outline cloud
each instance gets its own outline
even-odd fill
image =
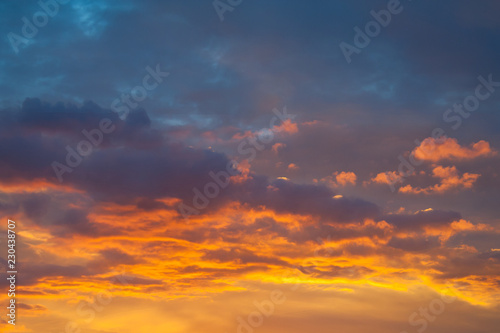
[[[162,285],[163,285],[163,281],[161,280],[148,278],[135,275],[117,274],[105,279],[107,281],[115,285],[120,286],[126,285],[139,286]]]
[[[281,124],[276,126],[276,124],[271,130],[274,132],[281,133],[285,133],[289,135],[294,134],[298,132],[298,127],[296,123],[292,122],[292,120],[290,119],[285,119]]]
[[[107,248],[99,251],[99,258],[89,262],[88,267],[93,270],[100,271],[105,271],[110,269],[119,265],[134,265],[140,261],[136,257],[125,252],[119,249],[113,248]]]
[[[23,311],[23,315],[33,315],[39,312],[44,312],[48,310],[45,306],[37,304],[30,304],[22,303],[18,303],[17,305],[20,309],[27,310],[29,311]]]
[[[39,264],[31,262],[22,266],[23,274],[19,276],[19,283],[22,285],[28,286],[36,284],[40,282],[40,280],[47,278],[52,278],[57,279],[62,277],[66,279],[83,277],[91,274],[90,270],[83,266],[77,265],[64,266],[53,264],[43,263],[45,264]]]
[[[286,144],[282,143],[277,143],[272,146],[272,151],[276,154],[278,154],[279,151],[285,148],[286,148]]]
[[[264,205],[278,212],[287,212],[295,214],[301,214],[317,216],[330,221],[342,223],[355,221],[360,222],[367,218],[372,218],[376,217],[380,214],[380,210],[378,206],[370,202],[357,198],[332,198],[336,194],[331,190],[324,186],[295,184],[289,181],[279,179],[272,182],[263,182],[263,178],[255,178],[246,185],[253,190],[254,195],[250,196],[246,194],[242,197],[240,192],[244,188],[240,188],[235,194],[234,198],[245,198],[240,202],[245,202],[255,205]]]
[[[441,246],[441,244],[438,237],[422,237],[416,238],[412,237],[404,238],[394,237],[390,239],[387,245],[394,248],[410,252],[418,252],[422,253],[437,247]]]
[[[335,172],[334,174],[336,177],[337,184],[339,184],[341,186],[345,186],[349,184],[352,185],[356,185],[357,176],[356,175],[354,172],[339,172],[341,173]]]
[[[440,179],[440,183],[435,185],[423,188],[413,186],[409,184],[399,188],[399,193],[412,194],[441,194],[456,189],[471,189],[480,175],[471,173],[464,173],[461,177],[459,174],[455,166],[447,167],[437,166],[432,171],[434,177]]]
[[[491,156],[497,153],[492,149],[487,141],[481,140],[468,146],[470,147],[461,146],[455,138],[443,138],[437,139],[430,137],[423,140],[418,147],[417,146],[411,154],[417,159],[425,161],[437,162],[445,160],[459,161]]]
[[[34,194],[22,203],[28,217],[37,218],[46,225],[50,224],[52,233],[59,236],[78,234],[87,236],[111,232],[111,227],[96,224],[86,213],[95,203],[110,202],[121,204],[133,204],[144,210],[161,209],[160,198],[177,198],[189,204],[193,199],[195,187],[203,190],[203,186],[214,180],[208,175],[212,171],[217,172],[228,169],[229,156],[209,150],[190,148],[171,140],[151,126],[149,117],[144,110],[132,111],[124,121],[114,113],[89,102],[80,107],[69,105],[44,103],[37,99],[27,99],[20,109],[9,110],[1,115],[7,121],[1,124],[9,131],[2,132],[3,138],[0,142],[0,150],[5,162],[0,165],[0,179],[4,182],[28,182],[37,179],[59,184],[50,165],[54,160],[65,162],[66,145],[74,146],[84,138],[80,130],[93,128],[104,116],[115,121],[116,130],[71,173],[65,175],[64,185],[86,197],[87,206],[62,210],[55,215],[44,212],[49,207],[53,213],[56,209],[57,200],[44,193]],[[374,204],[358,198],[333,198],[336,193],[320,185],[301,185],[282,180],[270,181],[268,177],[248,173],[241,181],[233,182],[214,199],[203,213],[207,214],[235,201],[254,207],[265,206],[278,212],[288,211],[295,214],[310,215],[340,223],[355,221],[361,222],[366,218],[375,218],[379,213],[379,208]],[[356,175],[352,172],[334,173],[336,181],[342,185],[355,184]],[[289,119],[274,127],[277,132],[296,133],[297,127]],[[22,136],[26,132],[34,133],[29,136]]]
[[[377,175],[366,182],[363,184],[367,185],[371,183],[380,184],[392,185],[398,182],[401,182],[403,178],[398,172],[392,171],[388,171],[386,172],[378,173]]]
[[[461,214],[453,211],[433,210],[425,210],[423,211],[419,211],[414,214],[391,214],[383,217],[383,219],[400,230],[406,230],[413,231],[420,230],[426,227],[435,227],[440,228],[444,226],[449,226],[453,222],[461,219]]]
[[[231,138],[234,141],[241,141],[248,138],[263,138],[268,139],[269,137],[274,138],[279,136],[282,137],[298,133],[298,128],[297,124],[290,119],[283,119],[279,125],[274,125],[274,124],[270,127],[258,130],[253,132],[251,131],[246,131],[242,133],[239,132],[234,134]],[[284,108],[284,114],[288,115],[287,114],[286,108]]]
[[[329,266],[324,266],[320,268],[316,266],[302,266],[298,267],[302,272],[306,273],[318,278],[333,278],[338,277],[352,279],[354,280],[362,278],[371,273],[376,271],[363,266],[339,266],[331,265]]]
[[[330,176],[325,177],[321,179],[320,178],[320,182],[325,183],[333,188],[342,187],[349,185],[355,186],[356,185],[357,177],[355,173],[353,172],[346,172],[344,171],[340,172],[336,171]],[[319,183],[315,178],[315,183]]]
[[[208,251],[203,255],[203,259],[216,261],[219,262],[233,262],[237,264],[260,263],[266,264],[277,265],[286,267],[290,267],[291,265],[285,261],[278,258],[257,255],[251,251],[245,249],[235,248],[229,249],[221,249]]]

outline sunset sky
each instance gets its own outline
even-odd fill
[[[499,333],[500,320],[500,1],[352,0],[189,0],[1,1],[0,6],[0,212],[0,331],[44,333],[449,333]],[[8,324],[7,219],[16,221],[17,305],[16,326]]]

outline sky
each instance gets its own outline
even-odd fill
[[[1,330],[7,332],[62,333],[269,333],[273,332],[414,333],[496,333],[500,324],[500,173],[500,25],[498,1],[356,0],[352,1],[246,0],[121,0],[26,0],[0,2],[0,208]],[[15,232],[15,295],[9,296],[8,261],[9,228]],[[16,302],[15,320],[7,315],[13,298]]]

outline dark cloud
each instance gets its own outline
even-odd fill
[[[162,285],[163,281],[156,279],[147,278],[139,276],[122,274],[120,275],[115,275],[108,278],[106,280],[114,284],[114,285],[123,286],[131,285],[134,286],[157,285]]]
[[[251,251],[244,249],[236,248],[232,248],[227,250],[223,249],[208,251],[203,255],[203,259],[214,261],[223,262],[233,262],[237,264],[262,263],[266,264],[283,266],[287,267],[291,265],[282,259],[265,256],[257,255]]]
[[[315,266],[300,266],[299,269],[302,273],[310,274],[315,277],[320,278],[345,277],[351,279],[357,279],[362,278],[369,274],[374,272],[374,270],[361,266],[336,266],[333,265],[329,266],[320,268]]]
[[[384,219],[389,223],[401,230],[419,230],[425,227],[434,227],[438,228],[446,226],[461,219],[461,214],[457,212],[452,211],[430,210],[420,211],[414,214],[394,214],[385,216]]]
[[[36,284],[42,280],[40,279],[51,278],[65,277],[70,278],[78,278],[89,275],[90,271],[86,267],[77,265],[62,266],[60,265],[44,263],[45,264],[39,264],[32,262],[28,264],[23,263],[19,266],[23,273],[18,276],[19,282],[18,286],[28,286]]]
[[[439,272],[436,276],[436,278],[443,279],[454,279],[472,276],[479,277],[490,277],[496,280],[500,273],[500,262],[497,253],[488,253],[470,254],[466,256],[454,256],[443,262],[434,265],[434,268]]]
[[[132,265],[141,261],[139,259],[119,249],[113,248],[103,250],[99,251],[99,258],[94,260],[88,264],[89,268],[96,271],[106,271],[117,266],[122,265]]]
[[[0,141],[0,153],[6,162],[0,166],[4,180],[21,179],[29,181],[38,178],[46,178],[57,184],[55,173],[51,166],[54,161],[65,163],[67,151],[65,144],[77,148],[77,140],[86,139],[80,134],[81,130],[100,123],[100,119],[107,117],[116,123],[116,133],[102,134],[107,137],[106,144],[100,145],[71,172],[62,175],[64,182],[84,190],[95,199],[101,201],[130,202],[143,197],[138,205],[147,209],[155,206],[154,198],[171,197],[181,198],[189,204],[195,196],[194,188],[203,189],[205,184],[213,181],[208,172],[226,170],[230,159],[223,154],[210,151],[190,148],[178,143],[173,143],[150,127],[149,118],[144,111],[133,112],[123,121],[112,112],[104,110],[90,101],[81,107],[48,104],[36,99],[26,101],[21,109],[13,113],[19,117],[10,117],[12,122],[5,125],[22,132],[29,129],[41,133],[26,137],[14,134],[14,138],[6,138]],[[266,205],[277,211],[318,216],[329,220],[341,222],[359,221],[379,215],[379,207],[362,199],[350,198],[333,199],[334,192],[323,186],[295,184],[291,182],[279,180],[271,181],[263,176],[254,175],[242,184],[232,184],[210,203],[207,211],[215,209],[227,202],[235,200],[254,206]],[[53,222],[56,226],[70,222],[74,231],[84,234],[90,234],[94,231],[83,212],[70,210]],[[27,214],[42,216],[49,199],[44,195],[27,200],[24,206]],[[31,115],[45,121],[31,121]]]
[[[28,304],[24,303],[20,303],[16,305],[20,308],[20,309],[36,311],[44,311],[48,309],[42,305],[35,304],[35,305]]]
[[[322,242],[328,240],[335,241],[368,237],[375,239],[384,238],[389,235],[389,230],[376,227],[375,225],[362,226],[362,224],[358,224],[358,228],[351,226],[344,227],[335,225],[323,224],[321,225],[307,225],[302,227],[301,230],[294,232],[290,232],[289,239],[295,242],[304,242],[309,241]]]
[[[47,228],[54,236],[63,237],[71,237],[77,234],[88,236],[106,235],[111,233],[116,234],[121,232],[118,230],[112,230],[102,225],[98,228],[95,222],[87,217],[94,204],[81,193],[67,193],[63,191],[54,191],[23,193],[18,193],[4,196],[5,203],[11,206],[11,214],[23,214],[25,218],[23,219],[28,225],[32,224],[38,227]],[[80,203],[75,207],[74,202]]]
[[[266,206],[278,212],[285,212],[304,215],[312,215],[328,221],[339,222],[351,222],[355,221],[360,222],[365,218],[374,218],[380,214],[380,210],[378,206],[367,201],[357,198],[344,198],[336,199],[332,197],[336,194],[325,186],[310,185],[306,184],[296,184],[292,182],[280,179],[271,181],[264,177],[258,176],[254,176],[242,185],[231,187],[228,191],[231,197],[243,203],[248,203],[254,206]]]
[[[196,281],[197,278],[205,280],[211,280],[215,277],[218,279],[222,277],[226,277],[237,276],[245,273],[258,272],[264,272],[269,270],[268,266],[260,265],[249,265],[239,268],[221,268],[203,267],[196,265],[191,265],[183,268],[178,271],[179,273],[184,274],[199,273],[203,273],[203,275],[199,277],[189,278],[184,279],[187,282],[192,281]]]
[[[486,252],[492,249],[500,249],[500,233],[497,231],[492,231],[481,230],[477,231],[463,231],[456,234],[450,237],[445,246],[452,247],[457,247],[463,244],[467,244],[474,247],[482,252]]]
[[[394,248],[409,252],[417,252],[424,253],[430,250],[435,248],[440,247],[441,244],[438,237],[412,238],[414,237],[406,238],[392,237],[387,245]]]

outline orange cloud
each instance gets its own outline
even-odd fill
[[[476,225],[471,223],[472,222],[462,219],[458,220],[460,221],[456,221],[451,224],[451,228],[456,231],[484,231],[488,230],[492,231],[492,228],[485,224],[481,224],[481,223]]]
[[[412,242],[413,234],[402,235],[391,243],[398,249],[386,245],[397,231],[393,224],[383,221],[366,220],[354,223],[334,226],[320,223],[310,216],[277,213],[263,207],[252,209],[243,204],[224,207],[207,215],[194,216],[188,224],[169,206],[154,211],[138,210],[132,205],[125,206],[106,203],[94,208],[91,219],[103,224],[112,224],[118,234],[92,237],[79,237],[54,239],[32,245],[39,255],[31,254],[24,275],[36,274],[31,278],[35,283],[24,287],[24,293],[41,293],[38,297],[22,301],[45,306],[41,310],[25,318],[41,321],[54,313],[69,320],[78,307],[79,300],[88,295],[98,295],[108,289],[113,297],[105,312],[98,312],[92,328],[104,330],[115,305],[133,300],[143,305],[153,301],[152,294],[159,299],[179,302],[189,298],[191,308],[209,297],[222,297],[236,291],[240,303],[242,294],[251,290],[250,301],[259,290],[251,286],[257,283],[278,284],[272,288],[290,288],[292,284],[303,289],[324,290],[340,287],[346,290],[371,287],[379,290],[405,292],[419,280],[434,289],[436,283],[429,274],[428,263],[445,264],[448,250],[440,247],[431,247],[441,255],[404,252],[404,247],[434,244],[423,239]],[[495,276],[484,276],[482,284],[472,281],[476,289],[469,292],[471,297],[489,297],[494,301],[496,296],[489,293],[495,282]],[[451,224],[451,230],[475,231],[482,227],[460,220]],[[334,179],[346,179],[348,185],[355,173],[339,172]],[[461,249],[449,249],[459,258],[474,252]],[[115,281],[117,276],[127,277],[125,286]],[[166,198],[161,201],[171,207],[176,199]],[[125,307],[119,307],[116,315],[122,317]],[[162,309],[159,305],[151,305],[152,309]],[[447,174],[442,170],[436,174]],[[47,264],[50,269],[42,270]]]
[[[279,150],[281,150],[285,148],[286,146],[286,144],[282,143],[277,143],[272,146],[272,151],[276,154],[278,154]]]
[[[297,124],[292,122],[293,121],[289,119],[285,119],[279,126],[273,126],[273,128],[271,130],[274,132],[290,134],[294,134],[298,132],[298,129]]]
[[[237,174],[239,175],[231,176],[231,181],[234,183],[239,184],[243,183],[249,179],[250,179],[250,170],[251,166],[249,161],[247,160],[243,160],[242,162],[238,163],[237,168],[237,170],[241,173]]]
[[[34,333],[47,331],[36,324],[57,316],[63,320],[62,326],[74,316],[81,300],[90,295],[95,301],[103,291],[109,291],[114,300],[108,305],[95,304],[107,310],[96,314],[92,330],[129,332],[109,325],[116,323],[108,317],[116,312],[116,318],[122,318],[126,303],[148,304],[156,299],[178,302],[190,299],[190,310],[209,297],[223,297],[231,292],[238,293],[237,301],[241,303],[242,294],[251,291],[249,299],[253,302],[256,283],[277,284],[271,288],[289,288],[288,284],[305,289],[330,291],[337,287],[345,291],[371,287],[380,292],[405,292],[418,281],[434,289],[436,285],[429,263],[440,273],[450,273],[453,281],[467,283],[468,302],[478,302],[483,299],[498,305],[498,293],[492,294],[498,278],[492,274],[499,270],[495,260],[482,259],[472,245],[463,245],[458,248],[447,248],[434,238],[447,239],[454,233],[490,230],[488,226],[460,220],[438,227],[429,222],[423,235],[419,235],[420,231],[399,229],[394,222],[379,221],[367,219],[345,224],[326,223],[311,216],[292,213],[278,213],[265,206],[252,208],[244,203],[233,202],[209,213],[195,216],[187,224],[175,209],[180,199],[167,197],[155,200],[163,204],[153,208],[140,208],[135,204],[101,203],[90,208],[88,217],[101,232],[91,236],[79,235],[64,237],[49,234],[52,225],[39,225],[37,229],[23,228],[18,235],[19,241],[28,244],[22,258],[27,264],[22,272],[30,283],[23,286],[25,307],[22,319]],[[357,177],[353,171],[333,172],[328,179],[336,186],[356,185]],[[464,179],[454,168],[436,167],[433,172],[436,177],[452,183],[454,178]],[[462,257],[474,264],[474,272],[482,279],[476,282],[473,275],[462,277]],[[240,164],[241,179],[249,176],[249,163]],[[164,311],[164,305],[152,304],[148,311]],[[126,285],[119,284],[115,279],[119,276],[126,277]],[[409,222],[426,220],[425,214]],[[451,253],[458,264],[448,262]],[[50,193],[53,189],[48,187],[42,191]],[[338,203],[346,199],[337,195]],[[43,183],[33,182],[33,188]],[[148,326],[145,331],[156,330]],[[133,317],[132,311],[126,317]]]
[[[443,160],[465,160],[477,158],[477,157],[490,156],[497,153],[490,147],[490,145],[487,141],[482,140],[470,145],[469,147],[461,146],[455,138],[437,139],[429,137],[422,141],[421,143],[412,153],[415,158],[425,161],[437,162]]]
[[[353,172],[347,172],[341,171],[343,172],[335,172],[330,176],[325,177],[321,179],[319,181],[327,184],[332,187],[337,187],[341,186],[343,187],[347,185],[356,185],[357,177],[355,173]],[[318,183],[317,179],[316,178],[313,182]]]
[[[325,122],[317,120],[313,120],[311,121],[307,121],[302,123],[301,125],[306,126],[316,126],[322,124],[326,123]]]
[[[13,180],[8,182],[0,181],[0,193],[40,193],[50,191],[48,190],[70,193],[84,193],[83,191],[79,190],[68,185],[51,183],[45,179],[38,178],[31,181],[19,180]]]
[[[441,179],[440,183],[435,185],[424,188],[414,187],[407,185],[399,189],[399,192],[403,193],[420,194],[420,193],[427,194],[443,193],[449,191],[453,189],[459,188],[468,189],[472,187],[480,175],[479,174],[465,173],[461,176],[459,176],[458,171],[455,166],[449,167],[436,166],[433,170],[433,177],[439,178]]]
[[[365,182],[365,186],[366,185],[370,183],[383,184],[391,185],[402,181],[402,176],[399,175],[398,172],[394,171],[389,171],[385,172],[379,173],[374,177],[369,180],[371,181]]]
[[[337,183],[341,186],[345,186],[349,184],[354,185],[356,185],[357,176],[356,175],[354,172],[339,172],[341,173],[336,172],[336,179]]]

